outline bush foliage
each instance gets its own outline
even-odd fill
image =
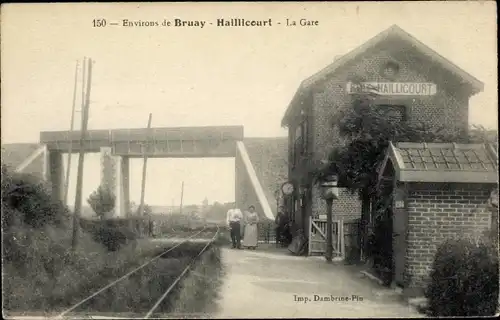
[[[59,201],[54,201],[47,187],[44,183],[34,176],[26,174],[12,173],[8,171],[6,167],[2,165],[1,191],[2,193],[2,227],[5,230],[16,224],[24,224],[36,229],[42,228],[48,225],[61,226],[67,224],[70,214],[68,208]]]
[[[138,237],[131,227],[130,219],[117,219],[96,221],[94,220],[86,220],[82,219],[80,223],[83,230],[84,230],[93,236],[94,241],[103,245],[107,248],[108,251],[116,251],[133,240],[134,242]]]
[[[98,216],[102,219],[106,216],[105,215],[113,210],[115,206],[116,197],[108,188],[104,188],[100,185],[89,197],[87,200],[88,203],[96,214]]]
[[[492,316],[497,313],[499,289],[499,265],[497,248],[484,242],[475,243],[469,240],[448,240],[438,248],[433,265],[430,282],[425,293],[428,302],[427,313],[432,316]]]

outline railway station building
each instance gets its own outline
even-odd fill
[[[282,120],[282,125],[288,128],[288,176],[294,187],[295,193],[287,205],[291,217],[304,231],[309,240],[309,254],[314,253],[311,245],[316,237],[322,243],[327,229],[319,230],[319,223],[326,220],[326,204],[320,195],[320,187],[307,178],[309,167],[327,160],[331,151],[345,143],[331,121],[342,108],[349,108],[353,101],[355,94],[377,89],[374,105],[380,108],[390,108],[398,114],[398,121],[421,122],[431,128],[445,128],[446,132],[461,136],[467,136],[469,125],[469,98],[483,90],[484,84],[400,28],[394,25],[355,49],[338,58],[319,72],[302,81],[291,101]],[[412,144],[405,141],[394,141],[380,170],[380,179],[392,186],[388,193],[393,242],[392,281],[401,286],[420,285],[425,281],[437,246],[447,236],[459,230],[479,231],[489,229],[496,218],[486,207],[490,193],[497,185],[497,151],[487,144],[465,145],[451,143],[443,145],[428,143]],[[352,222],[361,219],[361,203],[358,196],[340,188],[339,197],[333,203],[333,221]],[[345,239],[337,235],[333,237],[344,243]]]

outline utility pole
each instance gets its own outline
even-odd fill
[[[150,112],[149,116],[147,129],[147,141],[145,145],[144,143],[142,147],[143,157],[143,163],[142,178],[141,191],[141,195],[139,209],[139,216],[143,216],[144,212],[144,208],[145,188],[146,179],[147,165],[147,152],[146,148],[150,141],[150,132],[152,119],[152,115]]]
[[[183,210],[183,202],[184,186],[184,181],[182,181],[181,188],[181,192],[180,207],[180,214],[182,214]]]
[[[73,218],[73,227],[72,248],[76,249],[77,244],[78,240],[78,234],[79,220],[81,212],[82,203],[83,181],[84,157],[85,153],[84,146],[85,137],[87,132],[88,121],[90,100],[91,85],[92,67],[93,62],[89,57],[88,62],[88,66],[87,85],[84,104],[82,107],[82,123],[80,141],[80,145],[77,178],[76,193],[75,202],[75,206]],[[84,62],[85,64],[85,57]]]
[[[332,209],[333,205],[333,198],[328,198],[326,199],[327,209],[327,223],[326,248],[325,257],[328,263],[331,263],[333,259],[333,238],[333,219],[332,215],[333,215]]]
[[[74,87],[72,107],[70,125],[70,134],[69,132],[70,137],[71,137],[74,129],[74,120],[76,101],[77,84],[78,76],[78,68],[79,64],[77,60],[75,71]],[[64,195],[64,202],[63,202],[66,206],[68,197],[69,183],[70,173],[72,153],[72,140],[71,138],[70,143],[68,153],[68,160],[67,164],[66,177]],[[86,68],[84,63],[82,71]],[[83,83],[82,86],[83,88]]]

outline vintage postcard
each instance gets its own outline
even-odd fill
[[[492,316],[498,314],[499,294],[498,228],[498,98],[496,2],[490,1],[405,1],[397,2],[329,2],[11,3],[1,5],[2,265],[3,317],[12,319],[223,318],[361,318],[465,316]]]

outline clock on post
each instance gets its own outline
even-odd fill
[[[281,189],[284,195],[288,196],[292,194],[294,191],[294,187],[292,183],[290,182],[286,182],[282,185]]]

